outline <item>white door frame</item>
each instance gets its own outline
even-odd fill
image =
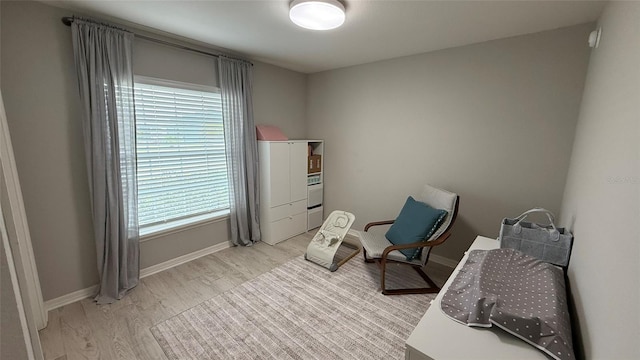
[[[15,239],[9,238],[18,275],[22,297],[25,301],[25,309],[32,314],[35,325],[39,330],[46,327],[48,319],[43,303],[43,299],[28,226],[21,189],[18,177],[12,145],[1,91],[0,92],[0,173],[3,177],[6,189],[0,189],[7,192],[8,208],[4,212],[10,212],[11,218],[6,221],[12,221],[15,229]]]
[[[17,274],[16,264],[13,259],[11,246],[10,246],[4,220],[4,214],[0,206],[0,246],[3,246],[10,275],[12,289],[15,296],[16,306],[26,350],[27,356],[29,360],[43,360],[43,355],[38,334],[33,323],[33,320],[25,310]],[[7,283],[3,286],[9,286]]]

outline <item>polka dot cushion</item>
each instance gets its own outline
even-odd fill
[[[572,346],[570,320],[568,312],[564,276],[562,269],[532,257],[513,249],[497,249],[488,251],[478,250],[471,251],[466,262],[443,297],[440,305],[445,314],[456,321],[470,326],[487,327],[496,326],[534,346],[555,359],[562,360],[570,360],[575,359]]]

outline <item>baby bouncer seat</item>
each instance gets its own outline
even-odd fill
[[[346,211],[336,210],[331,213],[313,238],[308,246],[305,256],[306,260],[313,262],[326,268],[333,272],[353,257],[359,253],[360,247],[347,243],[342,243],[355,219],[354,215]],[[341,247],[352,251],[344,258],[337,257],[336,254]]]

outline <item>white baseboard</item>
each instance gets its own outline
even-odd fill
[[[90,297],[96,295],[97,287],[99,286],[96,285],[83,289],[78,290],[73,292],[44,302],[45,311],[49,312],[49,311]]]
[[[197,251],[174,258],[164,262],[141,269],[140,274],[140,279],[174,267],[196,259],[205,256],[228,248],[232,246],[231,242],[226,241],[222,243],[211,246]]]
[[[458,261],[453,260],[445,257],[434,254],[430,254],[429,256],[429,260],[434,262],[451,268],[455,268],[458,264]]]
[[[213,253],[223,250],[232,246],[231,242],[224,242],[187,254],[183,255],[167,261],[141,269],[139,277],[143,278],[171,268]],[[97,290],[97,285],[78,290],[73,292],[44,302],[44,307],[47,312],[54,309],[94,296]],[[448,267],[455,268],[459,262],[454,260],[437,255],[431,253],[430,260]],[[356,236],[355,230],[349,230],[348,235]]]
[[[141,269],[140,274],[140,279],[171,268],[213,253],[223,250],[232,246],[231,242],[226,241],[222,243],[211,246],[194,252],[177,257],[164,262]],[[45,312],[94,296],[96,293],[98,285],[93,286],[73,292],[44,302]]]
[[[431,254],[430,253],[429,260],[434,262],[451,268],[454,268],[458,265],[458,261],[453,260],[445,257],[433,254]],[[357,237],[357,234],[355,230],[351,229],[347,232],[349,233],[347,234],[352,236]]]

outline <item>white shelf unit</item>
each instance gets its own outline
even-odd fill
[[[322,225],[324,218],[323,204],[324,182],[324,144],[323,140],[307,140],[308,151],[308,155],[320,155],[320,164],[319,171],[315,172],[309,172],[310,164],[307,164],[307,182],[308,186],[307,203],[307,231],[314,229]],[[310,157],[308,161],[313,161]]]
[[[308,193],[307,178],[307,160],[308,144],[307,140],[290,140],[286,141],[258,141],[260,184],[260,220],[262,240],[268,244],[273,245],[294,236],[305,232],[307,228],[307,197]]]

